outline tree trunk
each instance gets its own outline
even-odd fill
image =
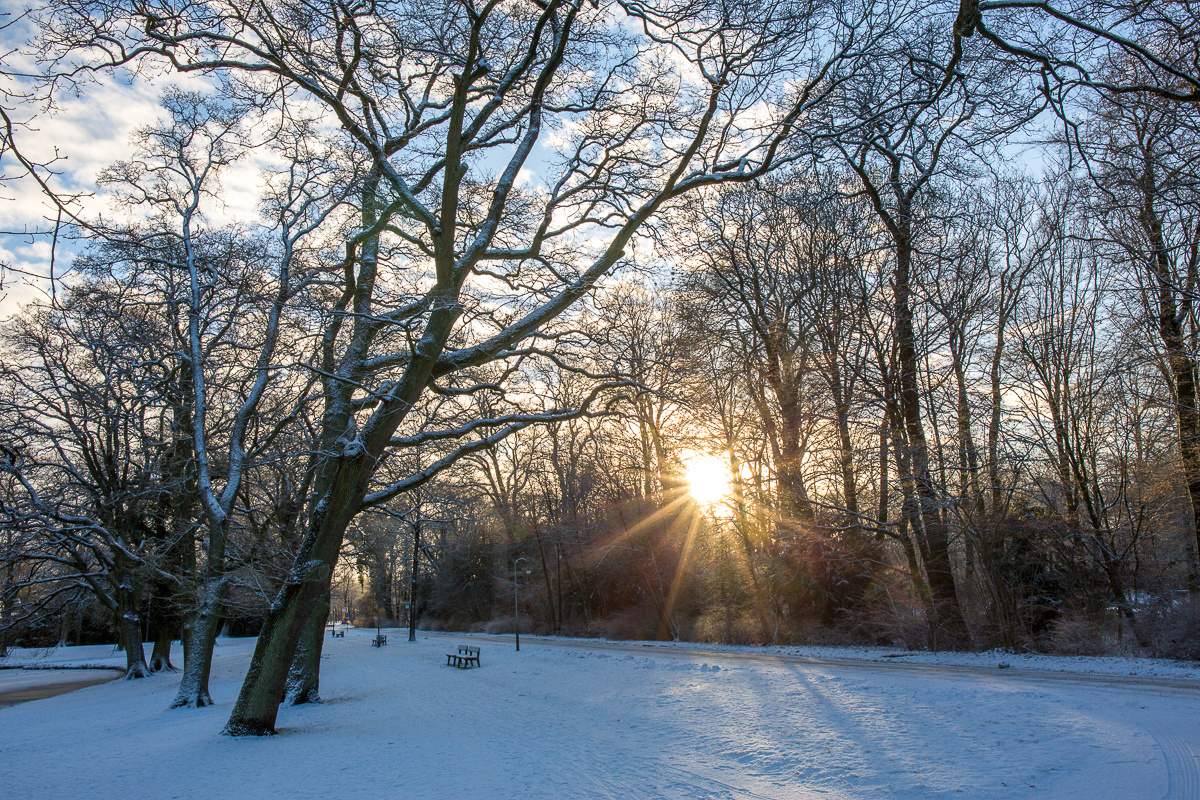
[[[223,733],[227,735],[269,735],[274,733],[279,706],[285,695],[290,668],[295,658],[299,638],[308,619],[308,608],[321,594],[319,583],[329,580],[331,572],[324,564],[313,569],[307,580],[287,583],[261,630],[243,685]]]
[[[956,386],[956,416],[960,466],[962,473],[960,480],[960,495],[965,507],[969,508],[973,516],[978,520],[985,512],[983,492],[979,481],[980,468],[978,451],[973,436],[971,424],[971,409],[965,373],[966,369],[959,352],[953,355]]]
[[[1133,608],[1129,601],[1120,572],[1120,562],[1112,556],[1111,551],[1100,539],[1099,534],[1094,534],[1094,538],[1101,553],[1101,565],[1106,577],[1115,604],[1121,616],[1128,625],[1139,647],[1143,648],[1147,647],[1148,643],[1140,628]]]
[[[1007,318],[1007,311],[1001,300],[1000,318],[997,325],[995,345],[989,369],[990,389],[990,403],[987,438],[987,469],[990,488],[990,515],[993,520],[999,520],[1004,509],[1004,493],[1001,487],[999,453],[999,443],[1003,406],[1002,366]]]
[[[557,619],[553,589],[542,533],[539,525],[535,531],[535,537],[538,547],[540,561],[542,569],[542,576],[547,599],[547,608],[549,615],[550,629],[552,633],[557,634],[560,629],[561,621]]]
[[[1140,219],[1151,248],[1149,265],[1158,290],[1158,327],[1175,390],[1176,424],[1183,470],[1191,507],[1191,527],[1196,556],[1191,561],[1188,578],[1189,589],[1193,592],[1200,591],[1200,521],[1200,408],[1198,404],[1196,355],[1188,346],[1176,300],[1176,294],[1180,289],[1169,260],[1162,224],[1153,202],[1154,193],[1151,184],[1144,187],[1145,197]]]
[[[287,682],[286,700],[293,705],[308,703],[320,703],[319,688],[319,669],[324,640],[325,626],[328,617],[331,596],[330,591],[326,591],[312,608],[301,635],[295,656],[290,667]]]
[[[221,604],[215,596],[220,588],[206,585],[190,623],[184,627],[184,666],[178,692],[170,707],[202,707],[214,704],[208,688],[213,652],[222,621]]]
[[[934,616],[930,621],[932,641],[953,648],[968,644],[968,634],[962,614],[950,561],[948,529],[941,514],[938,493],[933,485],[929,462],[929,453],[922,420],[918,376],[919,362],[913,316],[910,301],[911,244],[906,233],[897,237],[896,256],[897,262],[893,283],[895,326],[899,367],[899,408],[906,437],[908,453],[908,482],[915,485],[926,551],[925,569],[934,602]]]
[[[124,645],[127,665],[124,680],[130,680],[144,678],[152,674],[146,662],[141,634],[141,620],[136,611],[136,604],[128,599],[123,599],[118,606],[118,617],[119,629]]]
[[[957,347],[952,344],[951,350],[956,388],[956,416],[959,457],[959,502],[965,518],[963,522],[964,544],[964,575],[967,587],[976,585],[977,533],[986,523],[986,502],[979,478],[980,474],[979,458],[972,432],[970,403],[965,373],[966,369],[962,353],[964,335],[960,333],[951,340],[957,340]]]
[[[155,637],[149,666],[152,672],[176,672],[179,670],[171,663],[170,653],[175,632],[171,626],[166,624],[158,624],[155,628]]]
[[[309,610],[320,603],[322,597],[328,597],[333,570],[348,524],[360,508],[375,460],[362,451],[353,456],[339,457],[310,526],[310,531],[300,553],[296,557],[293,571],[281,589],[265,621],[240,692],[223,733],[227,735],[273,735],[279,706],[285,695],[290,668],[295,659],[301,635],[309,618]]]
[[[891,435],[889,415],[886,411],[880,426],[879,449],[879,471],[877,520],[880,527],[886,526],[889,518],[889,505],[890,501],[889,492],[889,464],[890,460],[889,445]]]
[[[835,366],[831,388],[833,392],[839,444],[839,466],[841,474],[844,504],[849,516],[850,531],[856,541],[860,532],[861,521],[856,480],[854,459],[855,451],[849,425],[850,405],[850,393],[842,383],[840,373]]]
[[[803,464],[807,449],[803,441],[803,427],[804,415],[801,392],[796,384],[798,380],[795,376],[782,373],[790,372],[790,363],[778,368],[773,364],[767,375],[768,383],[772,385],[779,408],[780,422],[777,430],[780,459],[777,470],[781,505],[785,518],[804,523],[812,522],[816,515],[806,488]],[[773,426],[766,426],[769,433]]]

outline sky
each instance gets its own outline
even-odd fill
[[[199,78],[169,75],[106,74],[69,92],[62,92],[52,107],[10,99],[5,105],[12,119],[26,122],[14,134],[23,155],[37,163],[53,163],[50,184],[67,195],[79,195],[77,207],[83,218],[118,213],[95,182],[100,172],[115,162],[133,156],[135,132],[165,117],[157,99],[170,87],[203,89],[208,85]],[[0,173],[5,179],[0,186],[0,261],[11,268],[0,291],[0,318],[5,318],[29,300],[43,295],[48,283],[33,276],[48,276],[56,226],[60,212],[8,152],[0,156]],[[25,3],[0,0],[0,13],[17,22],[0,33],[0,50],[6,54],[3,62],[6,70],[32,72],[38,66],[22,49],[35,29],[28,19],[18,17]],[[256,214],[257,178],[249,167],[231,176],[222,217],[241,220]],[[79,246],[62,230],[55,253],[55,275],[61,275]],[[0,80],[9,92],[21,92],[22,81],[6,74]]]

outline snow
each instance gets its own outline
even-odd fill
[[[25,670],[60,669],[125,669],[126,659],[124,653],[109,645],[41,649],[12,649],[7,658],[0,659],[0,666],[6,667],[5,672],[11,672],[18,668]]]
[[[1063,659],[1005,654],[901,654],[895,651],[821,648],[746,648],[600,642],[524,637],[517,653],[508,637],[426,634],[409,644],[403,631],[388,631],[388,647],[370,647],[375,630],[349,630],[345,638],[326,639],[322,673],[323,704],[281,708],[277,737],[220,737],[254,640],[220,639],[213,659],[213,708],[167,710],[178,682],[170,676],[109,683],[0,710],[0,783],[5,800],[92,798],[442,798],[501,800],[508,798],[1087,798],[1196,800],[1200,795],[1200,673],[1194,665],[1119,659]],[[114,657],[110,648],[69,648],[52,653],[19,653],[5,663],[70,663],[98,665]],[[461,670],[445,666],[445,654],[464,642],[481,646],[482,668]]]

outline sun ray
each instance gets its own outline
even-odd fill
[[[702,519],[699,509],[692,507],[689,514],[689,525],[680,557],[676,565],[675,572],[665,605],[665,614],[664,619],[660,621],[660,639],[662,634],[662,626],[672,626],[672,617],[675,605],[677,601],[684,575],[690,562],[693,549]],[[675,526],[680,522],[677,518]]]
[[[609,543],[615,545],[637,533],[642,529],[675,513],[692,500],[686,493],[681,495],[647,517],[640,520],[625,530],[617,532],[611,539]]]

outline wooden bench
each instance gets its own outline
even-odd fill
[[[331,638],[339,637],[344,638],[345,634],[345,629],[341,629],[331,628]]]
[[[447,665],[465,669],[475,666],[480,666],[480,649],[475,647],[460,645],[455,653],[447,653]]]
[[[371,642],[372,646],[379,647],[383,646],[387,644],[387,636],[380,634],[373,638]]]

